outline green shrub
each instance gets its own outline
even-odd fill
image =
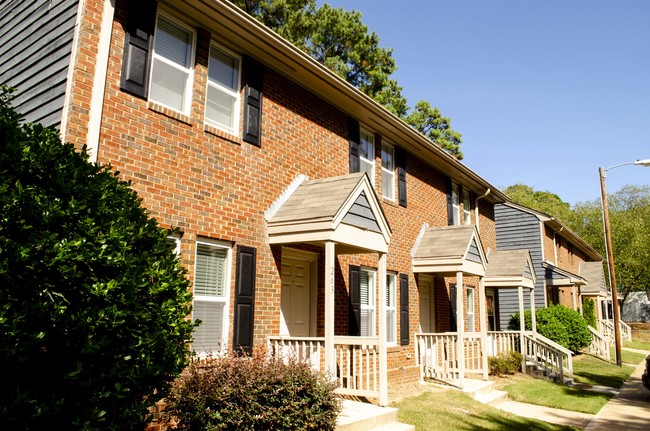
[[[336,385],[320,374],[312,371],[307,364],[291,360],[285,362],[257,352],[250,356],[228,355],[195,361],[185,370],[172,389],[167,399],[168,406],[165,410],[166,421],[175,423],[179,431],[225,430],[335,430],[337,416],[340,410],[340,403],[334,392]]]
[[[538,333],[550,339],[564,347],[575,352],[589,345],[591,341],[591,335],[588,329],[586,320],[576,311],[560,305],[552,305],[546,308],[536,310],[536,320]],[[515,313],[511,318],[508,328],[512,330],[519,330],[519,313]],[[530,311],[525,311],[525,320],[526,330],[532,330],[531,317]]]
[[[593,300],[587,297],[583,302],[583,317],[586,321],[591,327],[596,328],[597,323],[596,318],[595,309],[595,305]]]
[[[513,374],[519,370],[523,359],[523,357],[518,351],[511,351],[507,353],[501,352],[496,356],[492,356],[488,357],[489,375],[496,375]]]
[[[37,125],[19,124],[19,116],[10,106],[11,95],[5,86],[0,88],[0,368],[5,372],[0,388],[0,423],[4,429],[124,430],[138,428],[146,418],[147,407],[166,394],[168,387],[187,364],[186,342],[191,336],[192,324],[184,319],[190,311],[191,296],[187,289],[188,283],[176,257],[166,240],[169,231],[161,229],[142,207],[137,195],[110,168],[90,164],[85,153],[76,152],[72,146],[61,143],[57,131]]]

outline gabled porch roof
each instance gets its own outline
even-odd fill
[[[502,288],[511,288],[524,287],[534,289],[536,278],[533,269],[532,260],[528,250],[506,250],[504,251],[491,251],[488,257],[489,261],[487,267],[484,281],[485,287]]]
[[[392,232],[368,178],[365,173],[355,173],[350,175],[305,181],[294,189],[268,221],[268,231],[271,244],[302,243],[320,244],[329,241],[337,243],[337,253],[354,253],[377,252],[386,253]]]
[[[588,282],[582,277],[562,269],[546,261],[541,263],[545,271],[546,286],[555,286],[560,287],[565,286],[584,285]]]
[[[606,286],[603,266],[602,262],[581,262],[579,271],[581,276],[587,281],[586,285],[581,287],[581,294],[603,296],[603,297],[607,296],[607,291]]]
[[[479,236],[475,226],[471,225],[459,225],[455,226],[437,227],[427,229],[420,238],[413,256],[413,273],[438,273],[454,275],[459,272],[480,276],[484,276],[487,262]]]

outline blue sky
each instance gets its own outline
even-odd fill
[[[367,26],[379,35],[381,47],[392,48],[399,69],[393,76],[401,86],[410,106],[423,99],[440,108],[443,114],[451,118],[452,127],[463,134],[463,163],[500,189],[521,182],[540,190],[554,192],[570,204],[600,198],[598,168],[650,157],[650,0],[399,0],[325,0],[331,5],[360,11]],[[650,185],[650,168],[627,166],[607,172],[607,188],[611,194],[627,184]]]

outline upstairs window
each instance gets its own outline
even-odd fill
[[[241,62],[240,58],[213,43],[210,50],[205,117],[205,122],[235,136],[238,132],[239,127],[240,99],[240,88]]]
[[[452,183],[451,188],[451,193],[452,225],[460,225],[460,204],[459,187],[457,183]]]
[[[228,314],[229,282],[230,278],[229,271],[231,259],[231,248],[226,244],[214,241],[203,240],[198,242],[196,253],[192,320],[201,320],[202,324],[194,330],[192,345],[192,351],[205,354],[217,353],[223,350],[227,344]]]
[[[390,145],[386,144],[382,144],[381,148],[382,170],[382,196],[390,200],[395,200],[395,176],[394,169],[395,171],[394,148]]]
[[[464,215],[463,222],[466,226],[471,224],[471,203],[470,194],[467,190],[463,190],[463,211]]]
[[[155,102],[186,115],[190,113],[191,94],[193,71],[192,67],[193,59],[195,35],[194,31],[168,16],[160,14],[157,19],[155,32],[153,56],[149,95],[150,99]]]
[[[375,162],[374,135],[362,129],[360,130],[359,160],[360,171],[367,174],[373,187],[375,181],[374,174]]]

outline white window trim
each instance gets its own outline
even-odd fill
[[[457,183],[452,183],[452,211],[453,225],[460,225],[460,204],[459,187]]]
[[[382,143],[381,148],[382,154],[384,147],[390,149],[392,162],[392,170],[384,169],[383,162],[383,156],[382,159],[381,167],[382,175],[382,197],[395,202],[395,154],[394,147],[387,143]],[[392,188],[391,186],[392,195],[388,196],[383,186],[384,180],[383,181],[384,175],[390,176],[391,180]]]
[[[467,319],[467,328],[468,326],[467,332],[475,332],[475,307],[474,303],[475,297],[474,298],[475,293],[475,289],[472,287],[467,287],[467,313],[466,311]]]
[[[397,309],[396,305],[397,301],[396,299],[397,291],[397,274],[393,272],[387,272],[386,289],[387,289],[386,319],[386,339],[388,345],[397,345]],[[389,340],[388,333],[389,335],[391,328],[395,340]],[[392,321],[390,327],[389,326],[388,317],[392,312]],[[388,280],[392,280],[392,283]]]
[[[359,154],[360,165],[364,163],[368,164],[371,168],[371,172],[367,174],[374,188],[375,180],[375,138],[373,133],[364,128],[360,128],[360,136],[362,139],[364,135],[367,135],[370,146],[371,151],[370,158],[365,158]],[[365,172],[362,168],[361,170]]]
[[[216,42],[212,41],[210,45],[210,51],[208,54],[208,65],[211,52],[213,47],[238,60],[237,81],[235,85],[235,90],[233,90],[209,79],[209,71],[205,90],[206,106],[204,106],[204,112],[207,112],[208,94],[208,89],[211,86],[231,96],[235,97],[235,103],[233,109],[233,124],[232,129],[227,128],[206,117],[204,119],[205,123],[210,126],[236,136],[239,132],[241,105],[241,91],[242,57],[229,50]]]
[[[368,273],[368,304],[360,303],[360,312],[363,310],[367,310],[370,314],[371,318],[368,326],[370,334],[361,334],[362,337],[376,337],[376,322],[377,317],[376,308],[376,282],[377,271],[370,268],[362,267],[361,271]]]
[[[463,200],[463,209],[464,217],[463,222],[466,226],[471,224],[471,199],[469,191],[463,190],[462,196]]]
[[[197,34],[196,30],[166,11],[158,11],[156,18],[156,23],[154,33],[154,42],[152,51],[151,64],[149,75],[149,95],[148,97],[150,101],[180,114],[188,116],[190,113],[193,96],[192,92],[194,77],[194,69],[193,65],[195,61],[196,45]],[[188,76],[185,91],[184,105],[180,111],[177,109],[151,98],[151,88],[154,69],[154,63],[156,59],[176,69],[187,72]],[[174,62],[156,54],[155,47],[156,36],[158,31],[158,21],[161,15],[175,24],[189,31],[192,35],[192,43],[190,49],[189,68],[180,66]]]
[[[231,289],[230,282],[231,278],[232,256],[232,244],[224,241],[215,240],[207,238],[201,238],[196,240],[196,249],[194,254],[195,258],[195,272],[196,270],[196,260],[198,256],[198,245],[201,244],[213,247],[223,248],[227,250],[225,267],[225,271],[224,296],[223,298],[205,295],[195,295],[193,292],[193,305],[196,300],[207,302],[224,303],[224,309],[222,325],[222,332],[220,350],[217,352],[209,352],[194,350],[194,346],[191,346],[191,351],[195,351],[198,356],[206,356],[209,354],[220,354],[224,352],[229,344],[228,335],[229,326],[230,294]],[[195,317],[192,314],[192,323]],[[196,279],[196,271],[193,278]]]

